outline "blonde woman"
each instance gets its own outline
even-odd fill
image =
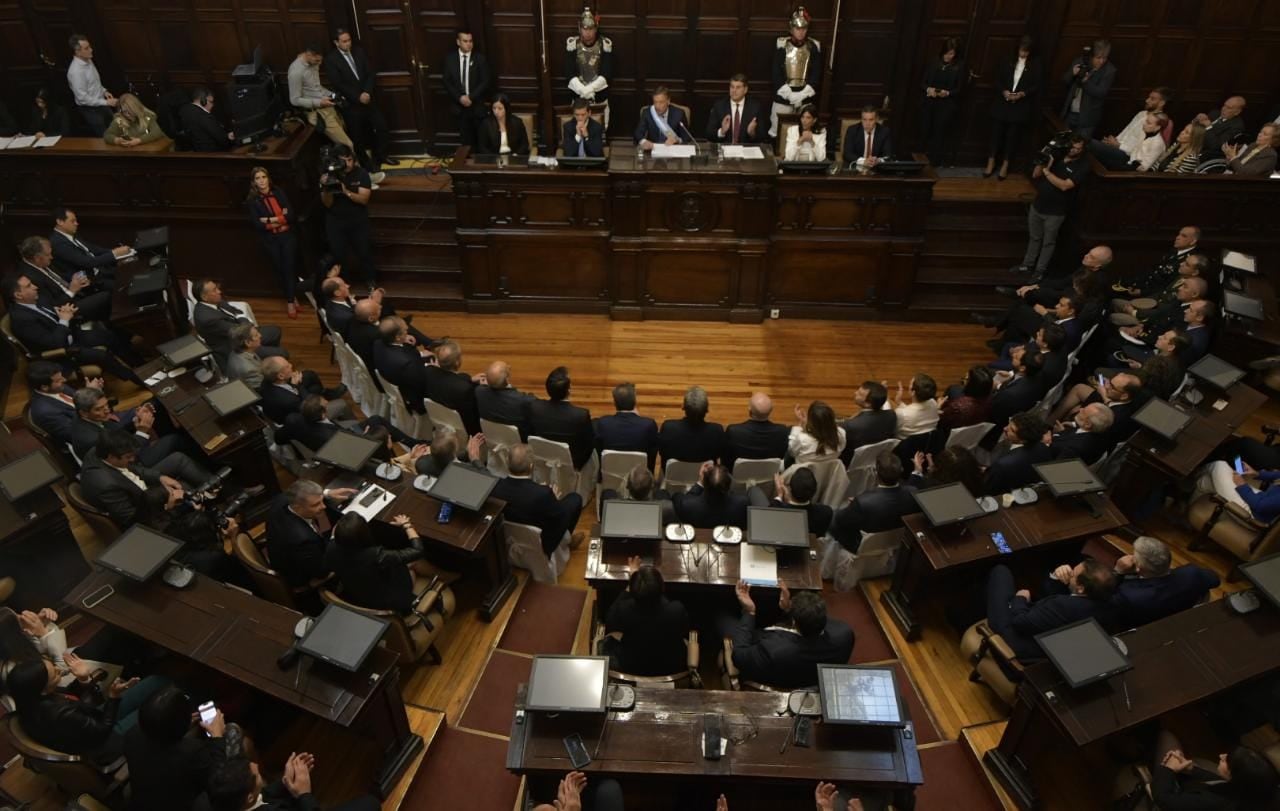
[[[1149,171],[1180,173],[1194,173],[1199,163],[1205,137],[1205,126],[1194,121],[1185,126],[1180,132],[1175,141],[1151,167]]]
[[[104,135],[105,142],[112,145],[127,147],[133,147],[167,137],[157,122],[155,113],[143,105],[135,95],[128,93],[121,95],[110,125]]]

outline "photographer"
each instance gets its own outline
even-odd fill
[[[1058,233],[1080,186],[1090,171],[1088,158],[1085,152],[1086,139],[1077,133],[1066,136],[1059,135],[1045,147],[1037,157],[1032,179],[1037,193],[1028,213],[1029,244],[1021,264],[1012,268],[1011,272],[1024,273],[1034,271],[1032,282],[1038,282],[1044,275],[1055,251]]]
[[[139,516],[139,522],[158,532],[183,540],[184,544],[174,558],[177,562],[205,576],[251,589],[252,583],[244,569],[233,559],[230,549],[241,527],[235,517],[241,510],[247,498],[243,493],[220,507],[213,502],[217,498],[202,491],[182,493],[160,486],[148,488],[143,495],[145,510]]]
[[[326,230],[331,252],[337,262],[349,267],[352,253],[358,258],[358,265],[371,292],[375,288],[377,271],[373,261],[371,229],[368,212],[368,205],[371,198],[373,183],[370,173],[356,163],[352,149],[347,146],[339,145],[332,148],[333,160],[321,163],[327,167],[320,178],[322,204],[328,209]]]
[[[1104,103],[1115,78],[1116,68],[1109,61],[1110,41],[1100,39],[1085,48],[1083,53],[1074,60],[1063,76],[1063,81],[1068,85],[1067,95],[1060,113],[1068,129],[1088,139],[1100,122]]]

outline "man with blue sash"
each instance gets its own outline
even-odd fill
[[[680,108],[671,106],[669,90],[664,86],[658,86],[652,96],[652,104],[642,111],[634,136],[634,142],[646,151],[652,149],[655,144],[673,145],[678,143],[693,144],[693,139],[683,112]]]

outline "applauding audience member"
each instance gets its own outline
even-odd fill
[[[511,367],[504,361],[493,361],[486,370],[484,382],[476,387],[475,394],[478,415],[480,419],[512,426],[518,429],[521,440],[526,442],[528,435],[528,417],[529,407],[537,399],[531,394],[521,391],[511,384]]]
[[[783,480],[783,474],[774,474],[774,496],[771,500],[759,486],[753,486],[747,494],[750,505],[803,510],[807,513],[808,532],[820,537],[825,535],[831,524],[833,512],[830,506],[813,502],[818,494],[817,480],[811,469],[804,467],[797,467],[792,474],[789,482]]]
[[[838,459],[846,444],[845,430],[837,425],[834,412],[825,402],[813,401],[807,410],[798,405],[793,409],[799,425],[791,427],[787,454],[794,464],[804,464],[830,461]]]
[[[699,482],[687,491],[673,495],[673,502],[680,521],[690,524],[696,528],[711,529],[721,525],[746,528],[748,499],[745,495],[732,492],[732,476],[726,468],[713,461],[707,461],[701,466]]]
[[[1033,465],[1051,461],[1052,454],[1043,441],[1049,427],[1036,412],[1023,412],[1012,417],[1004,428],[1004,438],[1009,444],[1007,450],[996,456],[986,470],[983,489],[985,494],[997,496],[1039,482],[1040,478]]]
[[[285,765],[282,778],[268,785],[262,778],[258,764],[245,757],[232,758],[217,766],[210,775],[206,794],[210,811],[320,811],[320,806],[312,794],[312,774],[316,761],[313,755],[304,752],[291,754]],[[378,811],[382,805],[374,796],[366,795],[333,807],[328,811]]]
[[[860,409],[855,415],[841,424],[846,436],[846,446],[841,458],[846,465],[851,461],[854,451],[859,447],[880,442],[895,437],[897,429],[897,414],[893,409],[887,408],[888,393],[884,384],[873,381],[866,381],[854,393],[854,404]]]
[[[477,434],[481,431],[477,410],[476,387],[485,382],[485,375],[481,373],[473,376],[460,371],[462,360],[462,349],[455,341],[445,339],[436,344],[434,352],[437,363],[423,367],[426,398],[437,404],[453,410],[459,415],[467,434]]]
[[[668,598],[664,593],[664,582],[661,573],[652,565],[642,565],[639,556],[628,559],[629,580],[627,588],[611,605],[605,620],[606,637],[601,641],[600,654],[610,657],[612,668],[636,675],[659,676],[678,672],[688,667],[685,641],[690,627],[688,612],[680,602]]]
[[[904,399],[902,382],[898,383],[895,408],[896,420],[896,437],[901,440],[919,434],[931,432],[937,425],[939,418],[939,407],[936,399],[937,387],[933,378],[926,374],[918,373],[911,380],[910,388],[912,397],[910,401]]]
[[[1223,146],[1223,153],[1228,162],[1228,168],[1231,174],[1252,177],[1267,177],[1275,170],[1277,162],[1277,154],[1276,150],[1277,136],[1280,132],[1280,124],[1268,123],[1261,128],[1254,142],[1243,146],[1237,146],[1229,144]]]
[[[571,546],[578,546],[586,534],[574,531],[583,507],[582,497],[576,492],[560,495],[555,485],[550,486],[538,483],[532,479],[533,460],[529,445],[519,444],[509,450],[508,476],[498,481],[492,493],[493,497],[505,501],[504,519],[512,522],[535,526],[540,529],[543,550],[550,559],[568,532],[572,533]]]
[[[454,596],[435,575],[437,570],[424,560],[426,554],[421,539],[408,516],[399,514],[390,520],[390,526],[402,530],[410,545],[392,548],[381,542],[368,522],[357,513],[347,513],[337,521],[324,554],[324,566],[337,575],[343,599],[366,609],[392,610],[406,617],[416,615],[416,621],[426,620],[432,626],[453,613]],[[400,534],[379,528],[379,534]]]
[[[786,619],[777,626],[761,629],[756,624],[756,605],[746,584],[741,581],[735,589],[742,615],[736,622],[727,623],[726,635],[733,641],[732,659],[742,678],[783,690],[817,685],[817,664],[847,664],[852,654],[855,640],[853,630],[842,621],[828,618],[825,603],[818,592],[803,591],[793,596],[785,584],[780,584],[779,607]]]

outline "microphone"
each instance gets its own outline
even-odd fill
[[[691,143],[696,146],[696,140],[683,121],[678,122],[680,127],[684,130],[685,134],[689,136]]]

